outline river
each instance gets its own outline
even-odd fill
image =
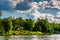
[[[11,37],[5,36],[0,36],[0,40],[60,40],[60,34],[56,34],[52,35],[27,35],[23,36],[25,35],[15,36],[9,36]]]

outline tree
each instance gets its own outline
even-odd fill
[[[58,33],[59,29],[59,24],[55,23],[51,23],[52,28],[53,27],[55,33],[57,31]]]
[[[36,26],[40,25],[42,29],[42,32],[47,32],[48,28],[46,24],[47,22],[48,21],[41,19],[43,20],[37,20],[36,24],[38,25]]]
[[[50,34],[54,33],[54,30],[52,25],[48,22],[47,24],[46,22],[47,29],[47,33],[51,33]]]
[[[17,20],[18,20],[18,24],[22,27],[24,26],[24,18],[23,20],[20,16]]]
[[[60,23],[59,25],[59,33],[60,31]]]
[[[38,31],[42,32],[42,29],[40,25],[37,26],[36,24],[33,29],[33,31]]]
[[[11,29],[12,31],[12,20],[7,18],[5,20],[4,18],[2,22],[5,32],[5,33],[10,31]]]
[[[0,19],[0,33],[2,36],[4,31],[2,23],[2,19]]]
[[[17,20],[15,19],[12,20],[13,30],[17,30],[16,29],[18,25]]]
[[[30,19],[25,19],[24,29],[26,30],[30,30],[29,31],[33,30],[34,25],[34,21],[33,21]]]
[[[47,20],[40,19],[42,20],[38,19],[35,24],[34,29],[37,31],[41,31],[45,33],[46,33],[52,32],[52,34],[54,30],[53,29],[53,28]]]
[[[19,28],[24,26],[24,20],[20,17],[12,20],[13,26],[13,30],[16,30],[16,28]]]

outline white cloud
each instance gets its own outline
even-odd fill
[[[38,18],[43,19],[45,19],[52,23],[52,22],[59,23],[60,23],[60,17],[59,19],[60,15],[60,12],[57,12],[55,16],[51,14],[41,13],[37,11],[39,10],[32,8],[34,9],[30,9],[30,11],[26,11],[22,12],[24,11],[20,12],[22,11],[16,11],[19,12],[27,17],[28,19],[37,20]],[[24,16],[23,18],[25,18]],[[27,14],[27,12],[28,12],[28,13]],[[23,13],[24,13],[25,14],[23,14]],[[59,17],[58,18],[58,16],[59,16]]]
[[[23,3],[26,2],[26,3],[30,5],[32,3],[32,0],[10,0],[8,1],[12,4],[10,5],[15,8],[17,4]],[[30,4],[29,4],[29,3],[30,3]]]
[[[42,1],[44,2],[39,2],[38,5],[40,5],[44,7],[47,3],[48,5],[48,1]]]
[[[60,18],[60,12],[57,12],[56,15],[56,17]]]
[[[30,4],[28,5],[36,8],[44,7],[42,8],[49,8],[60,9],[60,0],[51,0],[50,2],[46,1],[41,1],[43,2],[40,1],[39,3],[35,2],[31,2],[34,0],[0,0],[0,3],[2,1],[9,1],[11,7],[14,8],[15,8],[17,4],[19,4],[23,2],[24,4],[24,2],[28,4]],[[2,3],[3,3],[4,2],[2,2]]]
[[[45,7],[48,8],[60,9],[60,0],[51,0],[47,6]]]
[[[45,1],[43,2],[38,2],[40,3],[34,2],[33,1],[30,5],[33,7],[31,9],[24,11],[17,10],[17,12],[19,12],[23,14],[24,12],[24,16],[25,15],[29,18],[35,20],[39,19],[37,18],[43,19],[47,19],[49,21],[54,21],[54,16],[51,14],[47,14],[38,12],[38,10],[40,7],[41,6],[45,7],[44,6],[49,2]]]
[[[47,8],[56,8],[55,6],[57,5],[57,6],[59,6],[57,1],[57,4],[55,2],[56,2],[56,0],[55,1],[53,0],[53,2],[52,3],[51,2],[49,3],[47,1],[39,2],[38,4],[37,2],[33,2],[30,4],[33,7],[26,11],[20,11],[19,10],[17,12],[24,13],[29,18],[33,19],[33,20],[37,20],[39,17],[40,19],[47,19],[50,22],[60,23],[60,21],[59,22],[60,18],[59,19],[57,19],[58,17],[60,17],[60,12],[57,12],[57,15],[54,16],[55,15],[43,13],[38,12],[38,10],[41,6],[42,8],[46,8],[47,7]],[[52,4],[53,6],[51,6]],[[52,1],[52,0],[51,0]],[[57,8],[58,9],[58,8]],[[57,18],[56,17],[57,17]]]
[[[41,2],[41,0],[39,3],[35,3],[37,4],[37,6],[44,8],[49,8],[47,9],[51,8],[56,9],[60,9],[60,0],[51,0],[50,2],[46,1]]]
[[[60,12],[57,12],[55,16],[55,21],[56,23],[60,23]]]
[[[1,5],[3,2],[9,2],[12,7],[15,7],[17,3],[23,2],[23,0],[0,0],[1,3],[2,1]]]
[[[19,2],[24,2],[24,0],[9,0],[9,1],[11,4],[10,5],[15,8],[17,4],[21,3]]]
[[[37,20],[38,18],[42,19],[46,19],[51,22],[55,21],[54,20],[54,16],[51,14],[47,14],[38,12],[38,10],[34,8],[31,9],[27,11],[16,11],[19,12],[27,17],[33,20]],[[25,14],[23,14],[23,13],[24,13]]]

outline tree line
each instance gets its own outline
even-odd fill
[[[59,29],[60,31],[60,24],[54,23],[50,23],[46,20],[41,19],[37,19],[37,21],[34,21],[30,19],[22,19],[21,17],[17,18],[13,18],[9,17],[10,18],[5,18],[1,19],[0,17],[0,34],[5,33],[9,32],[8,33],[10,32],[8,31],[14,31],[18,30],[19,31],[24,30],[33,31],[37,31],[45,33],[53,33],[57,31],[60,32]]]

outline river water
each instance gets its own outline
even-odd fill
[[[60,40],[60,34],[56,35],[56,34],[52,35],[26,35],[14,36],[9,36],[11,37],[5,36],[0,36],[0,40]]]

